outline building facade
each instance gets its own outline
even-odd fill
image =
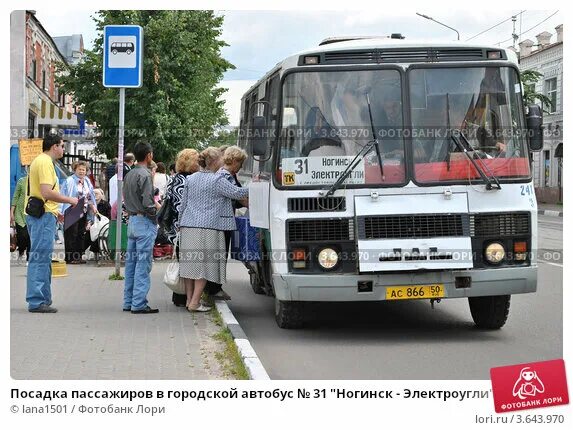
[[[528,39],[523,41],[519,44],[520,70],[534,70],[542,74],[535,87],[535,92],[543,94],[552,101],[553,106],[542,106],[545,111],[543,122],[545,131],[544,146],[542,151],[533,154],[533,170],[534,184],[538,201],[546,203],[557,203],[562,202],[563,154],[563,24],[555,28],[555,36],[548,32],[541,33],[536,36],[537,44]]]
[[[12,137],[11,144],[17,144],[18,138],[43,137],[46,133],[68,127],[77,127],[78,123],[75,108],[71,96],[60,92],[56,82],[57,64],[67,64],[65,57],[59,51],[54,41],[35,16],[34,11],[13,11],[11,15],[11,115]]]
[[[63,36],[52,38],[39,21],[33,11],[18,10],[12,12],[10,17],[11,37],[10,66],[11,126],[10,152],[11,160],[11,195],[17,181],[24,173],[19,159],[18,144],[19,139],[44,137],[47,133],[54,132],[60,133],[66,141],[64,162],[70,163],[79,157],[87,159],[96,158],[92,155],[96,145],[93,139],[94,127],[86,124],[74,103],[71,95],[62,93],[56,83],[56,73],[65,73],[66,66],[77,64],[82,60],[84,47],[82,35]]]

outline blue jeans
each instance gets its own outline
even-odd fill
[[[124,302],[123,309],[141,310],[147,307],[147,295],[150,288],[150,275],[153,257],[152,253],[155,239],[157,234],[157,226],[151,220],[144,216],[130,216],[128,223],[128,239],[126,256],[125,271]]]
[[[27,215],[26,220],[30,238],[29,262],[27,273],[27,285],[26,300],[28,304],[28,309],[35,309],[39,307],[43,304],[50,305],[52,300],[51,291],[51,258],[54,247],[54,238],[56,227],[56,217],[50,213],[45,213],[42,217],[37,218]]]

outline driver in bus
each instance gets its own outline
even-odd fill
[[[302,149],[301,156],[330,156],[345,155],[342,147],[342,143],[335,129],[329,124],[324,115],[317,105],[311,108],[306,116],[305,127],[305,138],[307,142]]]

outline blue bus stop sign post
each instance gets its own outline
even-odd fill
[[[103,60],[103,87],[120,88],[119,113],[117,181],[118,185],[116,228],[115,275],[120,276],[121,235],[122,195],[123,169],[124,133],[125,88],[138,88],[142,87],[143,66],[143,28],[136,25],[110,25],[104,27]]]

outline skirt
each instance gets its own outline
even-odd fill
[[[190,279],[204,279],[221,284],[225,283],[226,279],[226,268],[227,252],[225,248],[225,236],[223,231],[208,229],[182,227],[180,241],[180,277]]]

